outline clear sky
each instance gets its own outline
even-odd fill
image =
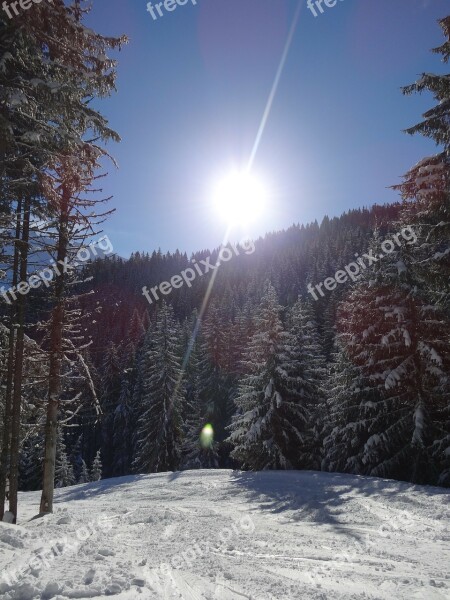
[[[120,164],[119,171],[111,168],[103,190],[115,196],[111,204],[118,210],[105,227],[117,253],[125,257],[135,250],[191,251],[220,246],[226,227],[212,206],[211,193],[215,182],[235,167],[245,167],[252,151],[299,0],[198,0],[195,6],[191,0],[154,21],[147,9],[147,0],[96,0],[87,24],[106,35],[128,34],[131,43],[119,53],[118,93],[98,105],[123,140],[109,148]],[[419,73],[448,71],[429,50],[444,40],[436,20],[449,14],[449,0],[342,0],[315,18],[302,0],[299,19],[264,132],[255,159],[254,168],[271,194],[264,214],[246,231],[232,231],[232,238],[239,239],[245,232],[255,237],[271,231],[337,214],[352,208],[393,201],[399,197],[386,187],[395,183],[409,167],[436,148],[428,141],[401,133],[403,129],[418,122],[422,112],[434,104],[431,96],[403,97],[399,88],[416,80]]]

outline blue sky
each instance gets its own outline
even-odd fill
[[[191,1],[154,21],[146,8],[146,0],[96,0],[87,24],[106,35],[128,34],[131,43],[119,53],[118,92],[98,105],[123,140],[109,148],[120,164],[119,171],[111,168],[103,190],[115,196],[111,204],[117,211],[104,227],[118,253],[125,257],[135,250],[191,251],[219,246],[226,227],[211,204],[213,184],[235,167],[247,165],[299,0],[197,0],[196,6]],[[271,194],[265,213],[246,230],[235,229],[230,236],[237,240],[245,234],[255,237],[271,231],[339,214],[348,209],[396,200],[398,196],[388,188],[413,164],[436,149],[430,141],[406,136],[401,130],[418,122],[422,113],[433,104],[432,96],[404,97],[399,88],[416,80],[419,73],[448,71],[429,50],[444,39],[436,21],[449,13],[449,0],[344,0],[315,18],[302,0],[300,17],[264,133],[255,158],[254,168]]]

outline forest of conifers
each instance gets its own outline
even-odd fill
[[[449,76],[425,75],[404,93],[431,91],[437,103],[408,134],[422,134],[436,141],[440,152],[417,163],[398,186],[399,204],[355,210],[341,216],[268,234],[255,242],[255,252],[234,257],[215,272],[173,291],[164,301],[149,304],[141,292],[187,269],[194,259],[217,258],[219,250],[202,250],[190,257],[180,252],[163,254],[148,240],[147,248],[125,259],[112,254],[57,274],[50,285],[30,286],[24,283],[52,260],[69,265],[80,248],[100,232],[111,210],[100,190],[106,142],[120,140],[103,116],[91,107],[91,100],[109,95],[115,86],[115,62],[106,56],[128,40],[106,38],[83,26],[83,12],[76,1],[70,8],[58,2],[39,6],[13,22],[2,21],[0,51],[1,257],[4,288],[23,286],[12,303],[2,298],[0,332],[0,506],[9,481],[10,512],[17,513],[17,490],[43,489],[41,512],[52,512],[53,484],[60,486],[130,473],[168,471],[190,468],[311,469],[354,473],[448,486],[450,482],[449,288],[450,134],[448,125],[450,96]],[[316,300],[307,288],[325,281],[363,255],[378,255],[385,240],[398,239],[354,280],[330,288]],[[436,52],[447,63],[450,57],[450,19],[440,21],[447,40]],[[202,445],[201,432],[207,424],[215,437]],[[397,237],[405,228],[414,234],[409,239]],[[69,43],[61,44],[61,30]]]

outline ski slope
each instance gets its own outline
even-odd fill
[[[56,492],[55,514],[34,519],[39,503],[39,493],[21,493],[20,498],[20,523],[17,527],[0,522],[0,598],[7,600],[90,598],[113,596],[118,599],[255,600],[326,599],[441,600],[450,598],[449,571],[450,559],[449,490],[363,477],[312,472],[277,472],[247,473],[208,470],[126,477],[66,488]]]

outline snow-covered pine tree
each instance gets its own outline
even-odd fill
[[[101,431],[102,441],[101,445],[104,473],[106,477],[111,476],[114,472],[114,459],[115,453],[114,440],[114,425],[116,414],[116,409],[120,403],[121,384],[123,372],[119,357],[119,353],[116,345],[111,341],[107,346],[103,360],[101,372],[101,384],[102,388],[101,393],[101,404],[103,416],[101,427]]]
[[[129,367],[133,364],[136,352],[140,345],[145,335],[145,330],[142,318],[137,309],[135,308],[132,315],[127,333],[127,342],[124,349],[125,359],[128,361],[125,366]]]
[[[0,216],[0,246],[14,246],[14,256],[3,256],[8,263],[12,281],[18,275],[19,255],[24,266],[36,243],[36,237],[25,240],[24,235],[33,229],[33,216],[36,222],[48,208],[39,186],[39,176],[46,167],[50,159],[61,152],[61,126],[70,110],[80,101],[56,83],[54,66],[57,52],[50,51],[50,46],[42,43],[42,20],[37,14],[45,11],[58,12],[57,7],[37,8],[32,15],[24,13],[17,19],[9,20],[0,13],[0,109],[0,154],[2,169],[2,196]],[[26,253],[20,252],[18,246],[20,239],[29,242]],[[69,25],[66,31],[67,39],[73,31]],[[63,42],[52,39],[55,46]],[[52,28],[45,22],[47,31]],[[69,130],[65,135],[70,136]]]
[[[140,363],[140,402],[141,410],[135,451],[134,468],[139,471],[148,473],[175,470],[179,468],[183,428],[182,417],[182,406],[184,395],[183,373],[181,368],[180,335],[180,328],[174,317],[172,308],[164,302],[157,314],[155,326],[148,331],[143,345]]]
[[[437,483],[439,476],[439,466],[430,449],[442,430],[442,409],[448,405],[450,391],[448,380],[450,361],[448,330],[445,318],[436,306],[430,303],[425,291],[418,286],[409,267],[409,246],[393,250],[365,275],[340,308],[338,324],[346,350],[352,361],[361,367],[370,387],[381,396],[375,407],[372,418],[366,420],[369,435],[361,456],[366,473],[374,476],[389,477],[421,483]]]
[[[184,374],[186,390],[186,396],[183,414],[185,434],[182,449],[182,460],[181,465],[182,469],[199,469],[218,468],[219,464],[216,443],[213,436],[208,444],[202,444],[201,435],[203,429],[209,422],[213,415],[209,413],[208,392],[204,382],[209,380],[205,375],[204,370],[209,368],[210,364],[205,355],[205,346],[202,340],[197,312],[194,311],[192,317],[185,325],[185,345],[188,349],[186,356],[190,356],[186,363]]]
[[[39,490],[42,482],[42,469],[43,447],[43,433],[41,428],[34,431],[29,431],[21,445],[20,460],[19,477],[20,489],[23,491],[32,491]]]
[[[114,412],[113,433],[112,437],[113,455],[113,463],[112,467],[114,476],[121,476],[129,473],[131,468],[132,454],[132,441],[133,437],[132,424],[132,414],[130,390],[129,382],[126,373],[122,381],[119,402]]]
[[[135,469],[134,461],[135,461],[138,444],[139,434],[138,432],[140,420],[143,410],[144,382],[144,373],[147,367],[147,362],[145,359],[145,348],[149,348],[150,344],[150,338],[153,334],[153,327],[150,325],[145,334],[140,350],[136,353],[134,367],[132,372],[131,393],[131,428],[132,432],[131,436],[132,454],[132,468]]]
[[[217,445],[214,439],[214,431],[211,425],[202,419],[200,411],[196,410],[188,420],[186,424],[186,434],[182,449],[183,456],[181,468],[185,470],[198,469],[217,469],[219,466],[219,457],[217,449]],[[202,444],[202,434],[205,430],[205,427],[210,429],[212,436],[209,444]]]
[[[41,184],[52,168],[63,156],[68,162],[71,152],[80,166],[91,149],[91,158],[99,152],[98,139],[108,137],[106,122],[92,108],[90,102],[93,96],[103,96],[114,84],[114,65],[105,60],[105,47],[116,47],[121,43],[111,38],[101,38],[79,24],[79,16],[83,12],[77,0],[73,3],[55,2],[36,5],[32,11],[25,11],[16,19],[6,20],[2,12],[0,19],[0,141],[2,164],[2,208],[7,205],[10,216],[7,227],[17,234],[10,236],[16,240],[13,264],[13,283],[28,278],[28,257],[33,248],[29,241],[29,233],[33,219],[54,218],[58,202],[44,193]],[[21,412],[21,392],[25,306],[25,297],[20,296],[10,319],[17,331],[16,339],[11,335],[10,346],[15,359],[8,373],[8,388],[12,391],[11,380],[15,379],[11,410],[7,411],[7,428],[12,433],[4,438],[11,446],[2,451],[0,463],[0,517],[3,510],[4,484],[9,454],[10,486],[10,510],[17,516],[17,491]],[[47,473],[45,488],[53,488],[57,430],[53,429],[51,454],[45,463],[51,466],[51,472]],[[81,142],[82,134],[88,131],[98,138],[93,142]],[[51,500],[42,510],[51,509]],[[90,218],[83,215],[81,219],[84,223]],[[77,123],[73,128],[67,123]],[[57,423],[55,417],[49,422]]]
[[[6,391],[5,386],[8,357],[8,332],[7,328],[0,324],[0,379],[1,383],[0,388],[0,449],[3,444],[3,438],[5,434],[5,427]]]
[[[81,473],[83,460],[83,436],[81,433],[77,438],[70,451],[69,456],[70,463],[71,463],[73,468],[75,480],[78,481]]]
[[[214,426],[218,439],[223,440],[225,433],[224,427],[227,421],[229,405],[229,384],[227,374],[224,368],[225,341],[224,330],[225,324],[222,312],[217,302],[212,302],[202,323],[199,358],[200,382],[201,390],[200,395],[205,407],[204,418]]]
[[[125,39],[102,36],[81,24],[86,14],[91,9],[81,0],[76,0],[68,5],[64,3],[46,4],[52,18],[43,9],[45,3],[40,4],[41,12],[32,11],[35,22],[42,25],[42,20],[48,19],[40,32],[46,41],[42,46],[59,66],[55,71],[55,78],[72,102],[70,111],[64,114],[64,127],[60,133],[60,152],[51,158],[40,176],[42,194],[47,201],[50,214],[54,223],[52,244],[50,251],[57,262],[72,262],[80,245],[84,244],[87,238],[95,233],[95,228],[111,211],[98,212],[98,205],[106,202],[108,198],[97,198],[96,193],[102,191],[92,184],[101,176],[96,174],[102,165],[102,159],[110,156],[102,144],[108,141],[120,141],[119,136],[109,127],[106,119],[92,107],[92,99],[108,96],[115,88],[116,62],[108,57],[109,51],[120,48]],[[49,326],[49,373],[43,487],[40,506],[40,513],[52,513],[54,475],[58,413],[62,390],[62,360],[65,328],[68,320],[67,301],[69,295],[68,284],[70,277],[63,271],[56,275],[53,287],[53,306]],[[61,46],[60,39],[65,41]]]
[[[91,479],[90,476],[86,463],[83,458],[82,463],[80,475],[78,482],[79,484],[89,483]]]
[[[353,364],[345,351],[338,342],[338,348],[335,354],[326,388],[327,400],[321,418],[323,445],[323,458],[321,468],[325,471],[364,474],[366,469],[363,463],[362,456],[366,442],[370,436],[368,424],[376,415],[377,403],[380,399],[378,390],[369,384],[364,379],[361,368]]]
[[[293,334],[284,331],[281,320],[281,307],[278,302],[276,291],[270,283],[266,282],[264,295],[255,318],[255,331],[245,351],[243,364],[246,373],[241,380],[236,400],[237,412],[230,427],[231,434],[229,440],[234,446],[231,456],[239,462],[243,468],[255,470],[299,468],[305,466],[311,457],[311,445],[308,430],[310,426],[308,404],[314,401],[315,388],[304,376],[304,356],[301,346],[301,340]],[[297,328],[298,314],[294,318]]]
[[[182,364],[185,386],[185,400],[182,414],[183,422],[185,422],[187,417],[192,413],[192,407],[194,403],[194,398],[198,395],[199,389],[199,361],[201,321],[198,315],[198,311],[194,310],[190,318],[186,318],[181,327],[180,347],[183,353],[183,360]]]
[[[185,425],[185,434],[182,446],[182,458],[181,469],[211,469],[219,467],[219,460],[217,444],[214,438],[214,430],[206,418],[207,408],[202,400],[197,380],[190,392],[190,398]],[[202,433],[207,425],[212,434],[207,444],[203,444]]]
[[[442,149],[437,155],[424,158],[405,175],[403,184],[394,187],[400,190],[405,202],[401,215],[402,223],[408,225],[413,224],[419,242],[411,249],[408,266],[414,274],[414,278],[421,289],[426,291],[430,301],[442,307],[447,318],[439,333],[442,339],[447,339],[450,326],[450,216],[450,74],[438,74],[424,73],[417,82],[404,88],[404,94],[431,92],[438,104],[423,114],[423,121],[407,130],[410,135],[419,134],[431,139]],[[447,402],[439,403],[440,416],[438,420],[439,431],[433,445],[433,455],[439,466],[439,484],[450,486],[450,393]],[[440,56],[445,64],[450,63],[450,15],[439,21],[445,37],[444,43],[432,51]]]
[[[21,419],[19,433],[19,482],[22,490],[36,490],[40,488],[40,483],[38,479],[42,474],[43,439],[42,432],[42,425],[44,417],[41,400],[46,390],[45,380],[47,368],[45,356],[36,342],[24,335],[24,353],[23,378],[21,388]],[[7,377],[5,372],[2,372],[2,388],[5,393],[7,385]],[[0,325],[0,333],[8,330]]]
[[[282,368],[291,376],[291,384],[299,395],[299,401],[303,411],[302,443],[299,448],[298,464],[303,468],[319,468],[321,457],[320,424],[323,420],[322,412],[325,401],[325,394],[324,385],[328,375],[323,349],[311,304],[299,298],[288,314],[288,338],[283,359]]]
[[[423,121],[405,131],[411,135],[418,133],[433,140],[443,150],[436,155],[424,158],[405,175],[403,183],[394,187],[400,191],[405,202],[401,217],[404,224],[409,225],[413,223],[420,240],[414,250],[414,270],[417,280],[426,282],[434,300],[444,307],[450,316],[450,291],[448,283],[450,278],[450,91],[450,74],[438,74],[424,73],[417,82],[404,88],[402,93],[409,95],[416,93],[431,92],[438,104],[423,115]],[[448,64],[450,60],[450,15],[439,21],[446,39],[443,44],[432,51],[441,56],[444,63]]]
[[[75,479],[72,466],[68,458],[62,429],[60,429],[57,438],[57,448],[55,470],[55,488],[61,488],[70,486],[75,483]]]
[[[107,411],[114,407],[120,392],[120,387],[122,376],[122,369],[119,357],[119,353],[116,345],[112,342],[110,342],[106,349],[102,365],[102,370],[101,383],[103,391],[102,398],[103,398],[102,407]]]
[[[92,482],[96,482],[101,480],[102,478],[102,470],[103,472],[101,457],[101,450],[99,449],[96,454],[93,462],[92,465],[90,477],[90,481]]]
[[[247,346],[250,339],[254,332],[254,315],[257,309],[257,307],[250,301],[248,299],[242,309],[238,309],[236,315],[234,325],[234,332],[236,339],[236,352],[234,369],[239,377],[243,374],[242,368],[243,350]]]

